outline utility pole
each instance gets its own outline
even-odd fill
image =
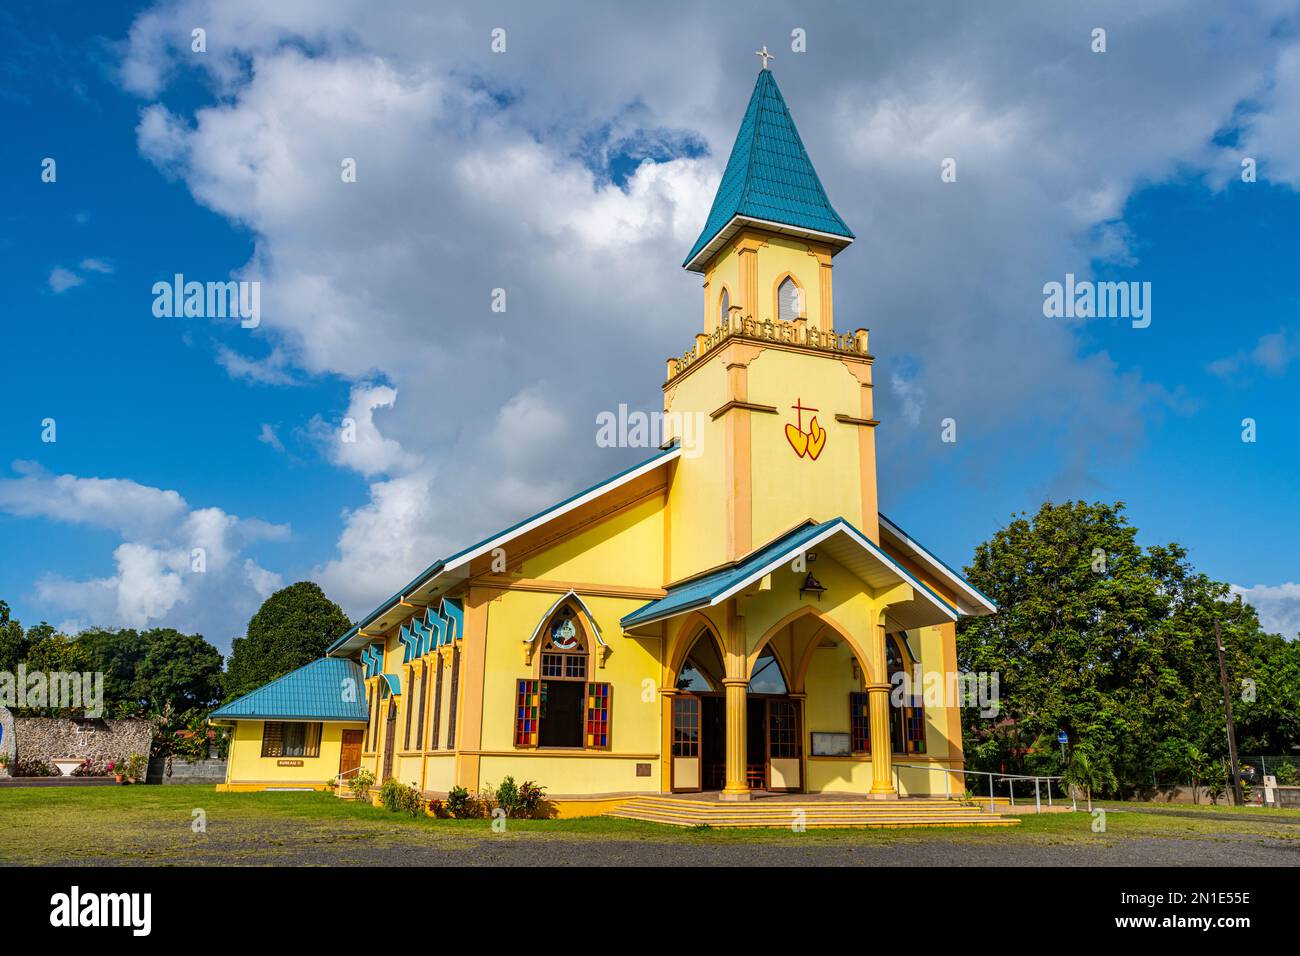
[[[1216,618],[1215,625],[1215,633],[1220,673],[1226,712],[1228,744],[1235,806],[1242,806],[1243,800],[1240,783],[1231,701],[1226,670],[1224,646],[1219,622]]]

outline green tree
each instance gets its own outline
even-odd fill
[[[105,674],[105,700],[118,714],[139,714],[156,712],[170,702],[179,713],[195,708],[208,710],[221,698],[222,656],[202,635],[183,633],[171,628],[155,628],[141,632],[131,629],[92,628],[80,633],[77,639],[91,663],[91,668]]]
[[[12,618],[9,605],[0,599],[0,671],[12,673],[16,671],[18,663],[25,659],[27,651],[26,635],[20,622]]]
[[[1083,740],[1089,745],[1088,764],[1103,771],[1098,787],[1122,794],[1154,786],[1159,764],[1171,767],[1167,742],[1173,739],[1217,757],[1226,751],[1222,696],[1214,638],[1215,620],[1223,627],[1232,690],[1268,683],[1267,700],[1239,706],[1254,737],[1280,748],[1300,715],[1291,672],[1277,667],[1264,676],[1261,654],[1289,662],[1289,651],[1261,631],[1255,611],[1229,592],[1228,586],[1195,571],[1179,544],[1141,548],[1120,504],[1073,502],[1044,504],[1032,518],[1020,515],[978,548],[967,574],[1001,608],[995,616],[963,619],[957,632],[960,667],[1000,674],[1001,707],[997,725],[965,710],[964,729],[973,766],[1016,773],[1035,760],[1039,747],[1006,747],[1010,726],[1019,740],[1051,739],[1061,730],[1068,736],[1066,765]]]
[[[168,704],[183,712],[197,708],[204,710],[212,708],[221,698],[222,684],[222,655],[200,635],[182,633],[169,627],[149,630],[143,636],[145,651],[136,671],[135,680],[136,695],[155,708]]]
[[[328,646],[351,627],[350,621],[339,606],[327,598],[319,586],[312,582],[299,582],[272,594],[250,620],[246,636],[233,641],[225,681],[226,700],[243,695],[270,681],[321,657]]]
[[[136,672],[145,655],[145,644],[140,634],[133,629],[93,628],[82,631],[77,637],[87,653],[95,670],[104,673],[106,703],[110,702],[117,708],[132,712],[146,702],[136,688]]]

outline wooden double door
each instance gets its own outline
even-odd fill
[[[725,698],[722,694],[686,693],[672,698],[672,752],[670,789],[674,792],[695,792],[723,789],[726,777],[726,721]],[[757,790],[797,792],[802,791],[802,736],[798,701],[784,695],[749,695],[746,704],[746,777],[749,788]]]

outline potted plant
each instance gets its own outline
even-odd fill
[[[128,782],[133,784],[143,781],[147,765],[146,760],[140,753],[133,753],[126,759],[124,767],[124,772]]]
[[[113,776],[116,784],[122,784],[124,780],[124,774],[122,768],[122,762],[117,760],[108,761],[107,768],[107,772]]]

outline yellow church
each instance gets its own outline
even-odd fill
[[[723,802],[779,793],[853,795],[856,800],[961,794],[963,758],[957,702],[926,705],[917,687],[898,693],[898,675],[956,673],[955,621],[996,612],[992,602],[878,510],[872,366],[867,330],[835,328],[833,260],[855,237],[831,205],[765,59],[706,223],[682,265],[703,278],[703,328],[680,356],[668,359],[662,391],[666,423],[699,422],[688,447],[679,432],[644,461],[489,538],[435,562],[385,600],[328,649],[327,656],[220,709],[212,720],[233,726],[227,789],[315,786],[362,768],[440,797],[456,786],[479,791],[509,776],[538,783],[570,812],[586,803],[596,812],[630,795],[694,794]]]

